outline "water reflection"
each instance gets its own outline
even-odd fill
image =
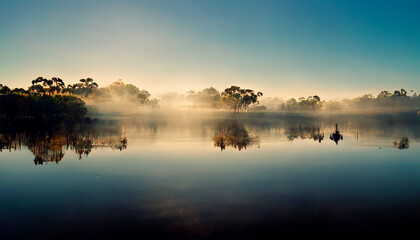
[[[127,148],[128,141],[127,138],[122,136],[121,130],[120,126],[112,126],[101,124],[82,124],[84,125],[62,126],[51,126],[44,128],[41,126],[30,126],[29,128],[24,126],[15,126],[8,130],[2,129],[0,136],[0,152],[5,150],[12,151],[22,150],[22,147],[25,147],[31,151],[35,157],[34,160],[35,165],[42,165],[50,162],[59,163],[65,155],[66,151],[72,151],[76,153],[80,159],[89,155],[93,149],[102,148],[109,148],[121,151]]]
[[[216,130],[216,134],[213,138],[215,148],[216,147],[220,147],[221,151],[225,150],[226,146],[230,146],[241,151],[242,149],[246,149],[247,146],[252,145],[258,142],[258,137],[250,137],[249,133],[245,128],[243,124],[237,120],[222,120],[217,123]]]
[[[296,125],[288,126],[286,131],[287,133],[287,140],[292,141],[299,138],[302,139],[314,139],[312,140],[317,141],[320,143],[322,142],[324,138],[324,134],[320,129],[318,126],[309,124],[305,125],[298,124]]]
[[[0,234],[4,239],[111,238],[208,238],[216,239],[259,238],[343,238],[378,237],[378,233],[400,239],[418,232],[420,188],[420,161],[416,161],[419,154],[420,118],[389,116],[308,116],[264,114],[211,114],[194,118],[174,115],[166,118],[149,115],[115,121],[101,119],[97,124],[85,124],[77,126],[17,126],[13,124],[0,125],[0,151],[11,151],[12,153],[0,153]],[[32,161],[38,164],[65,162],[57,168],[34,167]],[[49,222],[49,232],[35,223]],[[89,156],[90,162],[68,161]],[[322,235],[325,225],[335,230]],[[340,147],[327,140],[331,133],[332,141],[340,143]],[[101,148],[114,149],[115,151],[94,151]],[[130,151],[124,151],[129,143]],[[26,156],[25,161],[16,161]],[[23,150],[22,154],[13,151]],[[380,150],[385,144],[387,149]]]
[[[328,137],[337,144],[344,139],[342,132],[346,132],[346,141],[350,141],[353,137],[359,145],[367,144],[382,147],[384,142],[372,143],[372,139],[382,139],[386,137],[389,147],[393,146],[397,149],[406,149],[410,146],[410,142],[420,138],[420,119],[412,114],[367,116],[349,115],[325,116],[290,115],[280,114],[257,114],[232,115],[223,113],[204,115],[190,115],[186,116],[171,114],[167,116],[162,113],[152,113],[132,117],[120,118],[112,120],[102,119],[75,126],[45,126],[39,123],[33,125],[0,122],[0,151],[28,149],[33,153],[35,165],[51,162],[59,163],[69,151],[76,153],[79,159],[89,156],[95,148],[108,148],[121,151],[127,148],[127,134],[132,138],[142,138],[140,140],[158,143],[162,140],[169,139],[175,144],[186,144],[185,138],[196,139],[198,133],[207,142],[212,141],[214,145],[222,151],[229,147],[242,151],[253,145],[261,146],[261,141],[280,142],[287,140],[292,142],[297,139],[310,140],[322,144],[326,134],[324,129],[335,129]],[[370,142],[365,142],[368,137]]]
[[[394,141],[394,147],[400,149],[400,150],[404,149],[408,149],[409,147],[409,138],[405,137],[401,138],[401,140],[397,141],[398,140]]]
[[[341,140],[343,140],[343,136],[338,129],[338,124],[335,124],[335,130],[334,132],[330,134],[330,139],[333,140],[338,146],[338,142]]]

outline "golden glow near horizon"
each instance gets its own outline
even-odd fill
[[[302,96],[319,95],[322,99],[351,98],[367,93],[376,95],[383,90],[393,90],[403,88],[420,92],[420,71],[418,67],[420,52],[420,33],[419,28],[409,16],[418,19],[417,15],[410,15],[415,8],[404,7],[401,16],[386,9],[377,10],[374,22],[369,14],[355,13],[339,3],[335,7],[338,11],[321,3],[313,9],[293,2],[234,2],[134,1],[117,2],[113,1],[77,1],[65,2],[38,1],[21,4],[0,2],[0,67],[0,83],[15,87],[27,87],[33,79],[39,76],[50,78],[56,76],[61,78],[67,83],[73,83],[82,78],[91,77],[102,86],[106,86],[120,78],[150,92],[155,97],[168,92],[184,93],[190,90],[197,91],[212,86],[220,90],[235,85],[264,92],[264,97],[297,98]]]

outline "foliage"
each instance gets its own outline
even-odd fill
[[[298,138],[303,139],[312,139],[315,141],[322,142],[324,139],[324,133],[320,130],[319,126],[317,126],[313,124],[300,124],[292,123],[294,124],[290,124],[286,125],[285,129],[286,135],[287,133],[287,138],[289,141],[293,141]]]
[[[53,77],[52,79],[48,79],[41,77],[39,77],[32,81],[32,86],[28,88],[28,93],[37,94],[43,94],[41,95],[50,94],[48,95],[58,94],[62,93],[65,88],[65,85],[63,80],[57,77]]]
[[[332,103],[334,102],[327,103],[327,110],[333,110],[354,109],[373,109],[377,110],[382,108],[383,109],[392,109],[396,111],[409,110],[417,110],[420,105],[420,96],[419,98],[415,92],[412,97],[408,95],[406,90],[402,89],[400,90],[396,90],[392,93],[389,91],[383,91],[375,97],[371,94],[366,94],[360,97],[354,98],[355,99],[344,100],[340,102]],[[334,108],[330,107],[335,104]]]
[[[83,101],[77,97],[58,95],[53,96],[45,95],[42,96],[38,95],[22,95],[13,94],[9,95],[0,95],[0,119],[36,121],[53,122],[64,122],[75,123],[84,121],[87,114],[87,110]]]
[[[4,150],[10,151],[20,149],[23,145],[33,153],[35,165],[41,165],[51,163],[60,163],[67,151],[74,151],[81,160],[83,156],[87,157],[94,149],[101,148],[109,148],[121,151],[127,148],[128,142],[127,138],[122,135],[122,131],[120,127],[114,125],[110,125],[103,122],[92,124],[83,123],[79,124],[58,124],[52,123],[48,125],[33,121],[28,122],[14,121],[12,122],[0,118],[0,153]]]
[[[246,111],[248,107],[252,104],[258,104],[258,98],[262,96],[263,95],[260,91],[256,94],[255,95],[254,90],[248,89],[241,89],[240,87],[236,86],[231,86],[230,88],[226,88],[224,92],[222,92],[221,97],[221,102],[230,108],[234,110],[234,112],[239,112],[240,110],[244,110]]]
[[[194,104],[206,105],[209,106],[213,107],[217,107],[220,105],[220,101],[221,95],[219,91],[212,87],[208,88],[206,88],[196,94],[194,91],[189,91],[187,94],[188,99],[192,100]]]
[[[94,98],[99,99],[115,99],[115,98],[123,100],[129,102],[153,106],[157,106],[158,102],[156,99],[150,99],[151,94],[145,90],[141,90],[133,84],[125,84],[120,80],[113,83],[108,87],[102,88],[98,90],[94,96]]]
[[[258,139],[250,137],[248,132],[243,125],[239,121],[233,120],[227,120],[223,121],[220,121],[217,123],[215,136],[213,137],[214,147],[220,147],[221,151],[225,150],[226,146],[231,146],[239,150],[246,149],[247,146],[252,144],[258,142]]]
[[[371,94],[365,94],[360,97],[358,97],[351,99],[346,99],[339,101],[330,101],[326,102],[321,100],[317,95],[306,98],[300,98],[297,100],[293,98],[289,99],[287,102],[280,104],[280,111],[314,111],[323,110],[327,111],[354,110],[375,110],[388,111],[392,109],[394,111],[418,110],[420,103],[420,97],[415,93],[410,97],[405,89],[399,89],[401,90],[389,91],[381,91],[376,97]]]
[[[314,111],[319,110],[322,108],[323,104],[320,97],[316,95],[312,96],[310,96],[306,99],[302,97],[297,100],[293,98],[289,99],[286,103],[284,103],[280,106],[281,110],[286,111]]]
[[[7,95],[11,93],[11,91],[9,87],[5,86],[4,87],[1,83],[0,85],[0,94],[3,95]]]
[[[68,85],[67,88],[67,92],[83,97],[88,97],[92,95],[98,87],[98,83],[94,82],[92,78],[87,78],[85,79],[80,79],[78,83],[72,85]]]
[[[42,96],[68,95],[75,96],[82,98],[99,99],[103,99],[107,98],[112,99],[116,97],[138,104],[145,104],[153,106],[157,106],[158,102],[157,99],[150,99],[150,93],[145,90],[141,90],[132,84],[125,84],[120,80],[112,84],[108,87],[103,88],[99,88],[98,84],[91,78],[80,79],[78,83],[66,85],[62,79],[55,77],[48,79],[43,77],[39,77],[31,81],[32,85],[26,90],[22,88],[16,88],[12,90],[8,87],[0,84],[0,95],[19,95]]]

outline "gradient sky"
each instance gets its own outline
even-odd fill
[[[221,90],[233,84],[261,91],[267,96],[287,98],[317,94],[324,98],[352,97],[367,93],[377,93],[381,90],[392,90],[403,88],[420,92],[420,1],[319,1],[244,1],[123,1],[74,1],[39,1],[0,0],[0,83],[15,87],[26,87],[38,76],[50,77],[59,76],[67,83],[75,83],[79,78],[92,77],[103,87],[120,78],[150,92],[155,96],[164,92],[175,91],[182,93],[211,86]]]

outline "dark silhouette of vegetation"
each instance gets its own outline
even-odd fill
[[[85,120],[87,113],[87,109],[83,100],[73,96],[69,96],[66,90],[64,81],[62,79],[55,77],[48,79],[41,77],[39,77],[31,81],[32,85],[26,90],[20,88],[16,88],[12,90],[6,86],[0,85],[0,119],[5,119],[9,121],[16,121],[20,120],[29,121],[43,121],[51,124],[55,124],[60,122],[71,123],[79,123]]]
[[[9,95],[0,95],[0,119],[6,119],[12,121],[22,120],[31,121],[39,121],[52,122],[56,123],[60,122],[75,123],[83,122],[87,114],[87,110],[83,101],[77,97],[61,95],[49,96],[51,95],[25,95],[11,94]]]
[[[53,77],[52,79],[48,79],[41,77],[39,77],[34,80],[32,80],[32,85],[27,89],[29,90],[23,93],[28,94],[37,94],[46,95],[44,94],[53,95],[63,93],[65,88],[65,84],[63,80],[57,77]]]
[[[236,112],[238,112],[242,110],[246,111],[248,107],[252,104],[258,104],[258,98],[264,95],[262,94],[264,93],[259,92],[255,94],[254,90],[248,89],[241,89],[240,87],[236,86],[231,86],[230,88],[226,88],[221,94],[221,102]]]
[[[308,98],[301,97],[297,99],[291,98],[285,102],[282,101],[277,98],[277,102],[269,103],[271,106],[266,110],[271,111],[300,112],[319,112],[323,111],[327,112],[342,111],[350,111],[357,112],[365,110],[368,111],[383,112],[387,112],[391,111],[395,112],[410,111],[418,111],[420,107],[420,98],[418,94],[411,90],[412,95],[410,97],[405,89],[399,89],[401,90],[389,91],[381,91],[376,97],[372,94],[364,94],[363,96],[350,99],[324,101],[317,95],[306,97]]]
[[[51,96],[60,95],[67,95],[76,96],[80,98],[84,98],[99,99],[119,97],[129,101],[135,101],[136,103],[143,104],[157,105],[157,99],[150,99],[150,93],[144,90],[142,90],[131,84],[125,84],[120,80],[112,84],[108,87],[103,88],[99,88],[98,84],[91,78],[80,79],[78,83],[66,85],[62,79],[55,77],[48,79],[43,77],[39,77],[31,81],[32,85],[26,90],[22,88],[16,88],[12,90],[8,87],[0,84],[0,95],[38,95],[43,96],[47,95]]]
[[[301,124],[293,124],[291,125],[286,127],[287,140],[292,141],[299,138],[302,139],[314,139],[312,140],[317,141],[320,143],[323,141],[324,137],[324,133],[321,132],[320,128],[312,124],[303,125]]]
[[[221,151],[225,150],[226,146],[231,146],[240,151],[243,149],[246,149],[247,146],[257,142],[258,139],[250,137],[248,132],[240,122],[236,120],[228,120],[224,121],[219,121],[216,128],[216,134],[213,138],[215,148],[216,147],[220,147]]]
[[[10,88],[1,84],[0,85],[0,94],[3,95],[7,95],[11,94],[11,92]]]
[[[401,90],[396,90],[392,93],[388,91],[381,91],[376,97],[371,94],[366,94],[362,96],[353,99],[349,99],[343,100],[339,102],[335,101],[329,101],[324,104],[325,110],[329,111],[344,110],[372,110],[377,112],[380,111],[387,112],[391,111],[395,112],[406,111],[418,111],[420,104],[420,97],[415,93],[411,96],[408,95],[406,90],[400,89]]]
[[[144,90],[140,90],[135,86],[131,84],[124,84],[121,80],[112,84],[108,87],[99,89],[97,84],[92,78],[80,79],[79,83],[66,85],[62,79],[55,77],[48,79],[39,77],[31,81],[31,86],[26,90],[22,88],[16,88],[12,90],[8,87],[0,83],[0,118],[7,119],[25,119],[29,121],[36,119],[54,123],[62,121],[69,122],[82,122],[86,119],[87,111],[85,103],[82,99],[98,99],[102,100],[106,98],[111,99],[117,97],[123,100],[131,103],[157,106],[158,102],[156,99],[150,99],[150,94]]]
[[[75,95],[86,98],[93,95],[98,87],[98,83],[94,82],[92,78],[87,78],[85,79],[81,79],[80,78],[79,83],[67,85],[67,91],[65,91]]]
[[[419,111],[420,101],[420,97],[411,89],[411,95],[404,89],[392,91],[383,90],[376,96],[368,94],[352,99],[346,99],[339,101],[327,101],[323,100],[317,95],[310,96],[306,98],[302,97],[297,99],[291,98],[285,102],[277,98],[268,105],[259,105],[260,100],[263,95],[260,91],[256,93],[251,89],[243,89],[238,86],[232,86],[221,92],[212,87],[206,88],[199,92],[189,91],[186,95],[178,94],[172,94],[169,98],[163,97],[163,101],[169,100],[169,102],[180,102],[180,100],[190,100],[194,107],[209,107],[217,109],[228,109],[238,112],[244,111],[249,112],[258,112],[281,111],[289,112],[354,111],[364,110],[380,112],[395,111]],[[84,100],[107,101],[124,101],[128,103],[154,107],[158,107],[158,100],[150,97],[152,96],[148,91],[140,89],[132,84],[126,84],[121,80],[117,81],[106,87],[99,88],[98,84],[91,78],[80,79],[78,83],[66,85],[62,79],[55,77],[48,79],[43,77],[39,77],[31,81],[31,86],[27,89],[19,88],[11,89],[8,87],[0,84],[0,95],[41,96],[49,96],[66,95],[78,97]]]
[[[335,125],[335,130],[334,132],[330,134],[330,139],[336,143],[338,146],[338,142],[341,140],[343,140],[343,136],[338,129],[338,125],[336,123]]]
[[[394,147],[400,149],[400,150],[404,149],[408,149],[409,147],[409,138],[405,137],[402,137],[404,138],[400,138],[402,139],[398,141],[394,141]]]
[[[284,111],[316,111],[321,109],[324,103],[320,100],[322,99],[316,95],[312,96],[310,96],[306,99],[302,97],[297,100],[293,98],[289,99],[286,103],[281,104],[280,109]]]
[[[94,124],[60,125],[54,124],[46,125],[41,122],[39,123],[33,122],[29,123],[17,122],[10,122],[6,123],[4,120],[0,122],[0,152],[6,150],[10,151],[15,150],[21,150],[23,146],[29,149],[34,155],[34,161],[35,165],[42,165],[50,162],[59,163],[68,151],[72,151],[76,153],[79,159],[86,157],[95,149],[100,148],[109,148],[121,151],[127,148],[128,141],[126,137],[121,137],[121,128],[110,125],[100,124]]]

